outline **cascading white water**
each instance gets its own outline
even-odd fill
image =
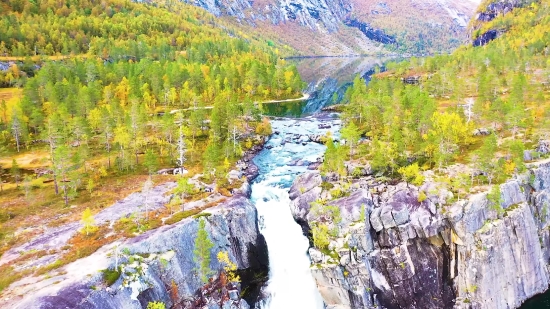
[[[255,183],[252,188],[252,198],[256,205],[259,214],[262,219],[261,226],[261,231],[265,238],[269,249],[270,277],[268,288],[271,297],[262,309],[277,309],[300,308],[309,309],[323,309],[323,303],[310,272],[310,262],[307,252],[309,244],[308,239],[302,235],[301,227],[294,221],[289,208],[290,200],[286,189],[274,187],[261,183]]]
[[[258,211],[260,229],[266,240],[269,253],[270,272],[267,290],[269,297],[260,307],[264,309],[321,309],[325,307],[310,271],[310,262],[307,252],[309,245],[308,239],[303,235],[301,227],[295,222],[290,209],[290,200],[288,194],[288,190],[297,175],[303,173],[307,170],[307,162],[315,162],[324,152],[325,146],[300,138],[314,134],[325,134],[329,129],[319,129],[320,121],[314,118],[308,118],[299,120],[291,119],[275,120],[271,122],[273,130],[278,133],[271,138],[266,147],[254,160],[260,171],[260,175],[252,187],[252,200]],[[330,120],[330,127],[337,132],[339,125],[339,120]]]

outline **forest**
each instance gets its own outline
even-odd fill
[[[92,226],[93,214],[131,193],[169,180],[178,181],[175,199],[165,215],[174,216],[168,222],[175,222],[195,213],[184,212],[180,207],[185,201],[199,199],[205,195],[189,185],[189,178],[202,173],[200,180],[226,195],[241,182],[229,183],[226,174],[243,154],[258,142],[258,136],[271,134],[269,122],[262,117],[257,102],[301,97],[304,84],[294,66],[288,65],[268,42],[250,38],[227,25],[221,24],[202,9],[175,1],[151,1],[144,3],[116,0],[23,1],[11,0],[0,3],[0,63],[6,66],[0,73],[0,138],[0,254],[40,231],[31,228],[42,224],[52,227],[82,218],[86,226]],[[50,265],[50,269],[92,253],[108,240],[106,228],[76,237],[66,259]],[[138,216],[115,223],[118,234],[131,236],[162,224],[154,215],[149,220]],[[157,170],[174,168],[186,176],[157,175]],[[0,279],[0,290],[16,278],[19,274]]]
[[[342,171],[344,158],[350,151],[353,158],[367,158],[375,171],[381,176],[411,180],[423,170],[435,169],[456,193],[465,193],[475,184],[493,184],[503,182],[515,173],[525,171],[524,152],[529,149],[527,161],[535,159],[540,155],[534,151],[541,140],[547,140],[549,136],[550,107],[548,97],[550,81],[550,64],[546,42],[550,41],[550,10],[548,1],[542,1],[497,18],[481,28],[481,32],[496,28],[503,33],[501,37],[481,47],[464,46],[449,55],[441,55],[421,59],[415,58],[387,64],[387,72],[377,74],[367,87],[358,76],[344,98],[343,120],[346,124],[342,131],[342,137],[351,142],[345,147],[331,146],[326,154],[329,160],[324,167],[326,171]],[[461,172],[452,172],[450,168],[466,164],[470,169],[460,168]],[[361,137],[366,138],[366,142],[360,142]]]

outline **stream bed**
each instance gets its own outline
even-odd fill
[[[286,309],[290,308],[313,309],[323,309],[324,304],[310,271],[310,260],[308,255],[309,241],[299,224],[295,222],[290,210],[290,201],[288,191],[295,178],[308,170],[308,166],[320,162],[326,147],[318,142],[320,136],[326,135],[329,130],[334,138],[338,138],[341,123],[337,114],[319,112],[323,107],[336,103],[334,98],[341,98],[356,74],[364,75],[372,71],[373,66],[381,64],[381,60],[374,58],[355,58],[302,59],[295,64],[309,86],[310,99],[304,101],[262,105],[263,114],[273,117],[271,123],[273,133],[263,149],[253,160],[259,169],[259,176],[253,181],[251,199],[258,211],[260,231],[265,237],[269,253],[269,280],[263,290],[264,298],[260,303],[255,304],[255,308],[268,309]]]
[[[321,118],[311,117],[300,119],[282,119],[272,120],[272,127],[275,133],[267,143],[264,149],[255,157],[254,162],[259,168],[260,174],[252,186],[252,201],[258,210],[260,231],[265,237],[269,252],[269,260],[270,268],[268,285],[265,291],[268,296],[260,306],[263,309],[283,309],[290,308],[323,309],[323,302],[317,289],[310,271],[310,260],[307,253],[309,246],[309,241],[302,233],[301,227],[295,222],[290,210],[290,200],[288,194],[288,190],[296,176],[306,171],[310,163],[316,162],[324,155],[325,146],[313,141],[309,136],[323,135],[330,131],[337,133],[340,127],[340,120],[329,115]]]

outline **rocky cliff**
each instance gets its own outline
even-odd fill
[[[90,256],[65,266],[62,271],[50,277],[45,277],[21,291],[21,295],[4,304],[10,308],[95,308],[99,309],[138,308],[145,308],[149,302],[158,301],[165,303],[167,308],[196,308],[206,306],[210,308],[249,308],[248,303],[240,297],[241,287],[237,284],[229,284],[219,277],[205,286],[197,274],[198,265],[193,258],[194,242],[198,229],[199,217],[193,217],[148,232],[137,237],[105,246]],[[256,210],[246,196],[238,195],[200,215],[206,221],[206,229],[214,245],[211,251],[211,268],[215,277],[223,267],[216,257],[217,252],[228,252],[229,259],[236,264],[244,277],[251,273],[267,273],[268,256],[265,240],[258,230]],[[247,286],[248,295],[253,299],[260,290],[254,291],[255,286]],[[105,269],[110,269],[110,279],[105,281]],[[121,270],[118,275],[113,272],[117,267]]]
[[[328,224],[329,228],[339,227],[338,233],[331,235],[329,247],[322,249],[310,248],[313,275],[329,308],[517,308],[527,299],[546,290],[549,286],[550,230],[550,160],[530,166],[528,174],[500,185],[501,192],[500,207],[491,206],[486,191],[458,200],[452,193],[429,181],[420,187],[405,184],[387,185],[367,176],[354,180],[344,197],[335,199],[331,196],[336,191],[326,191],[328,181],[316,172],[303,175],[296,180],[290,192],[293,202],[291,207],[296,220],[302,224],[306,233],[318,223]],[[327,204],[340,208],[341,224],[336,224],[313,212],[310,203],[321,198],[329,200]],[[367,166],[359,170],[363,175],[370,174]]]
[[[500,27],[495,29],[482,29],[484,24],[489,22],[501,15],[511,12],[513,9],[523,7],[537,1],[538,0],[496,0],[488,3],[479,8],[478,12],[472,23],[471,32],[473,46],[483,46],[503,34],[508,29]]]
[[[466,27],[478,4],[478,0],[455,1],[445,0],[430,0],[419,2],[396,0],[381,1],[371,0],[259,0],[252,1],[234,0],[180,0],[204,8],[219,17],[226,16],[248,32],[258,32],[264,39],[280,40],[298,50],[300,54],[340,55],[374,53],[389,50],[382,48],[383,44],[394,44],[397,39],[408,51],[413,45],[417,47],[413,52],[428,52],[438,50],[447,50],[457,46],[459,42],[466,38]],[[313,37],[310,32],[316,32]]]

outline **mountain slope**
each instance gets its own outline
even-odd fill
[[[349,103],[343,110],[341,135],[346,141],[346,145],[335,145],[329,141],[321,172],[333,179],[341,178],[328,184],[317,172],[300,176],[291,189],[293,215],[306,231],[311,229],[315,248],[310,248],[313,275],[328,307],[425,309],[456,308],[512,309],[520,307],[524,301],[549,288],[550,224],[548,208],[550,204],[550,63],[547,55],[550,42],[550,0],[542,0],[498,14],[487,23],[480,23],[481,29],[496,29],[502,34],[480,48],[469,43],[450,54],[386,65],[388,71],[375,76],[367,86],[358,77],[345,97]],[[546,308],[547,294],[546,301],[533,304],[531,308]],[[346,184],[351,177],[355,178],[353,187]],[[500,0],[487,5],[498,7]]]
[[[477,0],[468,0],[459,2],[447,0],[426,0],[420,1],[398,0],[381,1],[367,0],[259,0],[255,1],[223,0],[184,0],[184,1],[204,8],[217,16],[226,16],[242,26],[246,25],[258,32],[288,44],[303,54],[325,54],[373,53],[384,50],[394,50],[418,53],[448,51],[459,45],[466,37],[466,27],[477,6]],[[381,49],[381,43],[394,42],[391,40],[379,40],[377,35],[372,35],[377,31],[395,39],[396,43]]]
[[[174,212],[190,201],[205,198],[203,183],[178,176],[181,196],[155,214],[145,205],[146,216],[142,216],[142,200],[130,206],[135,219],[109,216],[113,224],[105,225],[97,218],[95,232],[77,233],[81,216],[87,218],[144,186],[149,193],[153,181],[158,184],[177,178],[152,174],[179,173],[191,177],[204,171],[209,179],[205,181],[227,197],[242,183],[241,175],[246,176],[249,165],[240,165],[235,181],[229,181],[226,173],[242,155],[262,141],[259,135],[271,133],[269,123],[260,117],[260,112],[252,102],[301,97],[304,86],[295,67],[286,65],[266,43],[243,37],[202,9],[178,2],[137,3],[123,0],[10,1],[0,2],[0,59],[9,65],[0,65],[0,233],[0,292],[19,279],[34,283],[41,274],[55,271],[67,264],[91,254],[100,247],[128,232],[129,237],[159,227],[161,215],[176,222],[197,212]],[[34,252],[44,259],[35,262],[32,255],[20,254],[28,241],[42,245],[49,240],[35,242],[40,234],[49,239],[51,228],[66,225],[60,229],[67,246],[41,247]],[[4,101],[6,91],[14,94]],[[27,73],[26,66],[35,68]]]

